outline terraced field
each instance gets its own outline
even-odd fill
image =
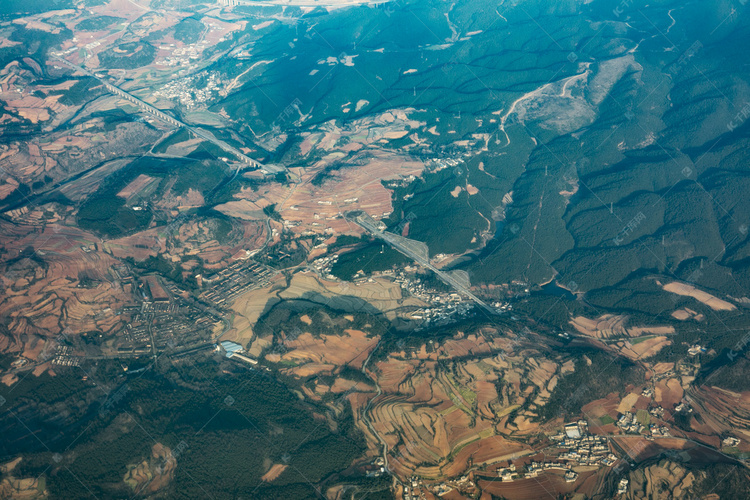
[[[691,496],[743,497],[747,479],[737,463],[750,453],[750,387],[747,383],[750,291],[750,65],[750,7],[740,0],[511,2],[485,0],[362,2],[212,2],[164,0],[6,0],[0,7],[0,426],[8,439],[0,447],[0,496],[80,497],[82,483],[93,496],[201,497],[209,489],[219,498],[403,497],[417,475],[426,494],[459,497],[615,496],[620,478],[630,479],[629,498],[654,497],[663,489]],[[585,419],[591,431],[621,442],[634,465],[577,469],[578,479],[566,483],[563,470],[508,483],[498,479],[498,469],[545,459],[563,423]],[[472,293],[492,306],[440,320],[442,286],[344,216],[361,209],[389,231],[428,246],[434,265],[469,278]],[[175,328],[165,351],[152,332],[181,310],[209,314],[210,335],[237,342],[247,351],[234,359],[181,345]],[[158,120],[101,84],[108,81],[178,120]],[[253,267],[270,277],[258,288],[221,271]],[[268,169],[251,169],[205,138],[210,135]],[[137,333],[151,352],[120,354],[115,347]],[[628,412],[645,428],[622,430],[617,423]],[[118,406],[111,401],[125,381],[132,393]],[[57,352],[67,352],[67,366],[50,361]]]

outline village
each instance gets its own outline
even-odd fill
[[[474,302],[454,291],[437,290],[419,274],[420,268],[413,265],[408,265],[401,268],[373,272],[369,276],[360,270],[351,281],[356,283],[372,282],[376,279],[386,279],[399,285],[405,293],[426,303],[430,307],[416,308],[405,317],[420,324],[419,329],[447,324],[467,316],[475,307]],[[338,261],[339,255],[327,255],[319,258],[312,262],[309,267],[318,274],[327,279],[334,280],[338,279],[331,273],[332,266]],[[494,300],[492,304],[499,313],[512,311],[513,305],[506,299]]]

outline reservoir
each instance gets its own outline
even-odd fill
[[[562,297],[568,300],[575,300],[576,296],[568,290],[558,285],[554,279],[553,281],[541,286],[541,293],[547,295]]]

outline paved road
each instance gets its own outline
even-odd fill
[[[718,454],[732,461],[740,464],[747,468],[750,468],[750,463],[747,463],[735,456],[729,455],[720,450],[699,441],[688,438],[677,436],[653,436],[653,442],[663,439],[666,440],[681,440],[709,450],[714,453]],[[640,435],[606,434],[597,434],[597,436],[601,436],[609,438],[612,442],[616,444],[620,450],[623,458],[629,461],[635,461],[626,450],[622,449],[616,441],[618,439],[626,440],[629,439],[644,439],[644,436]]]
[[[237,158],[243,163],[247,164],[268,173],[279,171],[284,169],[274,165],[265,165],[258,162],[247,156],[237,149],[230,145],[218,139],[211,134],[199,128],[187,124],[170,116],[151,105],[141,100],[116,86],[109,83],[90,71],[78,65],[72,63],[63,58],[56,55],[51,55],[54,59],[64,64],[74,70],[96,79],[103,84],[108,91],[131,102],[147,113],[164,122],[174,126],[186,128],[195,135],[214,144]]]
[[[372,379],[375,384],[376,390],[376,395],[368,401],[362,412],[362,419],[365,424],[382,445],[383,449],[382,457],[383,457],[385,469],[388,469],[388,443],[381,437],[372,424],[368,415],[373,401],[382,395],[382,390],[378,382],[377,377],[370,377],[367,373],[367,366],[371,359],[374,353],[378,350],[381,339],[378,342],[373,350],[372,350],[363,364],[361,371],[365,376]]]
[[[316,0],[220,0],[220,4],[224,6],[232,6],[236,5],[249,6],[276,6],[311,7],[338,8],[365,5],[386,5],[393,0],[335,0],[319,2]]]
[[[353,218],[354,222],[362,227],[374,236],[383,240],[399,252],[410,258],[422,266],[432,271],[444,282],[461,294],[469,298],[486,311],[491,314],[498,314],[497,310],[493,308],[477,297],[467,288],[455,278],[451,275],[437,268],[430,263],[428,258],[418,254],[405,246],[395,234],[380,229],[369,216]]]

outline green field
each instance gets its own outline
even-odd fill
[[[171,146],[186,141],[190,139],[190,134],[188,130],[183,128],[176,131],[163,140],[156,144],[153,149],[154,153],[161,154],[166,153],[167,149]]]
[[[647,426],[651,423],[651,416],[647,410],[646,410],[640,409],[642,410],[637,410],[636,417],[637,421],[642,425]]]
[[[615,419],[608,415],[605,415],[599,419],[601,424],[604,425],[608,425],[614,423],[615,423]]]
[[[643,336],[635,338],[631,340],[629,340],[630,344],[635,345],[636,345],[650,339],[655,338],[655,336],[650,336],[646,335],[648,336]]]

